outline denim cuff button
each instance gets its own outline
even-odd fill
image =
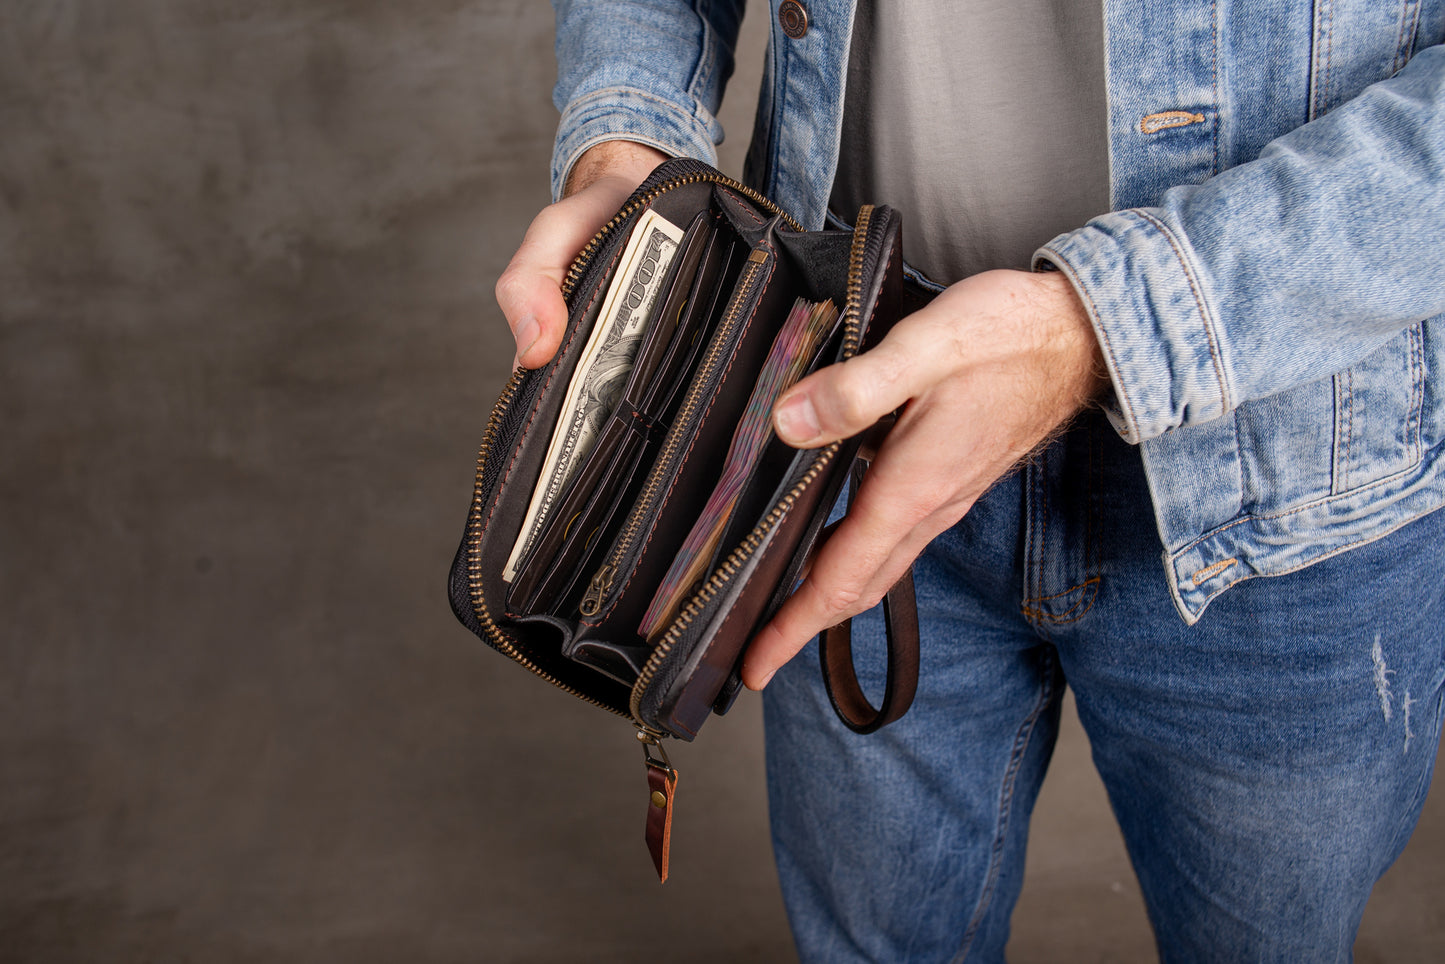
[[[785,34],[790,38],[795,40],[800,39],[807,33],[809,22],[806,8],[796,0],[784,0],[779,9],[778,14],[779,22]]]

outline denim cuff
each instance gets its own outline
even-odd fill
[[[1113,212],[1090,221],[1085,227],[1058,237],[1035,253],[1034,266],[1050,262],[1068,277],[1088,310],[1114,386],[1114,398],[1105,403],[1105,412],[1123,439],[1135,444],[1181,426],[1214,420],[1232,409],[1222,342],[1187,243],[1146,208]]]
[[[605,141],[628,140],[646,144],[672,156],[691,157],[717,165],[715,138],[720,139],[721,129],[681,110],[674,104],[640,89],[613,86],[596,90],[568,104],[562,115],[554,148],[551,171],[552,198],[560,199],[572,166],[587,149]]]

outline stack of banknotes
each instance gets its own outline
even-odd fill
[[[774,437],[770,415],[778,398],[808,371],[836,324],[839,313],[831,301],[816,303],[799,297],[772,346],[729,447],[723,475],[657,591],[640,628],[640,634],[650,640],[669,626],[682,604],[704,576],[718,552],[720,540],[732,517],[734,508],[767,443]]]

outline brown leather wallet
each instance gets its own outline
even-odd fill
[[[899,216],[885,205],[860,210],[854,229],[807,232],[765,197],[696,160],[678,159],[661,164],[581,252],[563,282],[570,319],[561,346],[547,366],[514,372],[490,415],[479,452],[473,500],[449,580],[451,605],[460,621],[495,648],[554,685],[632,722],[643,742],[651,776],[672,774],[664,790],[653,787],[653,802],[668,813],[649,817],[649,842],[664,878],[666,846],[650,828],[668,826],[675,773],[659,752],[665,735],[691,741],[710,713],[726,713],[741,687],[739,667],[747,642],[791,593],[858,454],[862,436],[806,451],[768,440],[738,494],[705,570],[661,631],[641,632],[643,616],[713,490],[778,331],[797,299],[837,304],[840,320],[812,359],[812,368],[841,361],[876,343],[901,315],[904,299]],[[630,375],[569,486],[509,578],[504,578],[541,476],[565,397],[634,229],[650,210],[684,230],[651,311]],[[870,705],[856,682],[844,626],[824,638],[823,670],[841,718],[858,732],[869,732],[906,712],[917,679],[917,626],[909,576],[889,595],[890,657],[888,692],[880,710]]]

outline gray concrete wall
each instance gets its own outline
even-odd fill
[[[769,860],[755,699],[677,753],[682,769],[672,882],[659,889],[641,843],[642,774],[632,734],[490,653],[452,621],[442,588],[469,498],[475,442],[513,354],[490,288],[531,214],[544,203],[552,126],[550,12],[544,3],[343,0],[9,0],[0,9],[0,809],[0,962],[462,962],[789,960],[791,952]],[[1136,890],[1077,730],[1067,730],[1042,803],[1014,947],[1016,960],[1149,960],[1152,953]],[[1370,911],[1361,959],[1420,960],[1440,949],[1445,811],[1436,794],[1421,832]],[[763,33],[753,17],[724,166],[740,167]]]

